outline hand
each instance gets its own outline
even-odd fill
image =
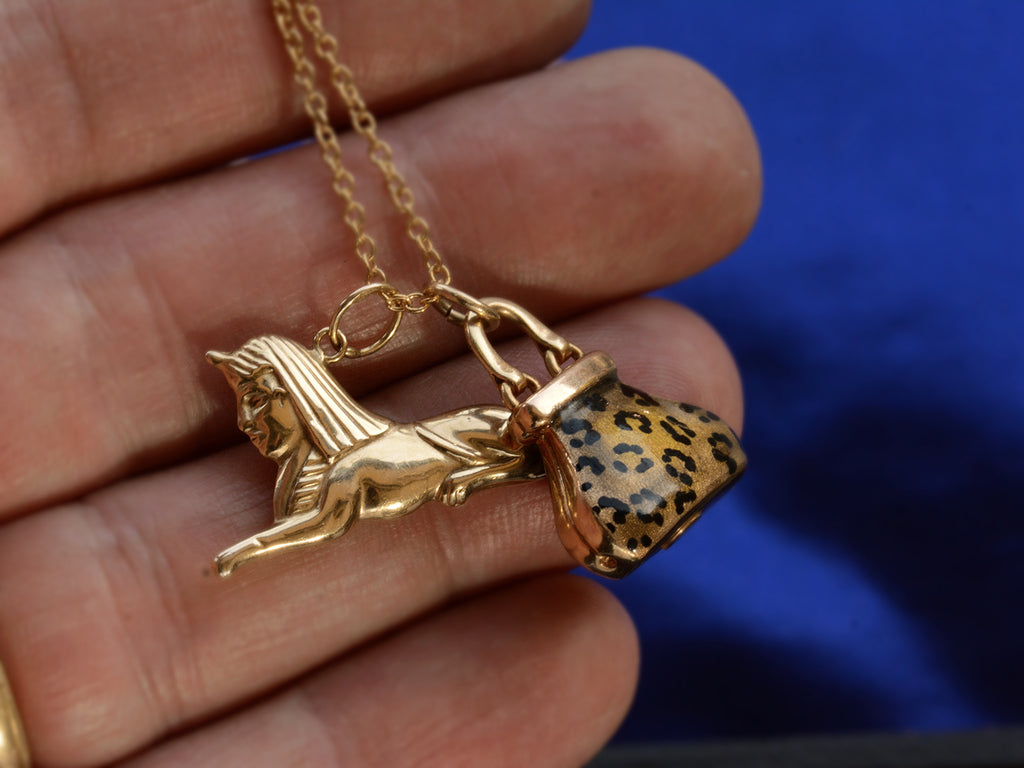
[[[164,2],[141,18],[134,2],[0,4],[0,349],[4,436],[0,456],[0,650],[38,765],[408,765],[576,765],[600,749],[627,709],[636,677],[636,639],[625,611],[595,582],[561,574],[572,565],[557,539],[544,483],[481,492],[457,510],[434,503],[394,522],[358,520],[343,539],[252,564],[224,581],[210,567],[214,554],[269,524],[274,469],[236,431],[232,393],[202,355],[269,331],[308,341],[364,276],[316,149],[310,144],[232,167],[230,162],[310,135],[266,1]],[[709,407],[739,428],[741,399],[737,373],[720,339],[699,319],[677,305],[630,297],[692,274],[733,250],[751,225],[759,200],[758,154],[742,112],[718,83],[688,61],[652,51],[626,51],[538,70],[568,46],[584,22],[585,1],[494,3],[457,0],[428,15],[419,3],[329,2],[324,19],[381,121],[381,127],[460,288],[474,295],[502,295],[531,309],[584,349],[605,349],[615,357],[624,378],[656,394]],[[346,388],[375,411],[406,421],[498,397],[455,329],[432,313],[406,318],[397,342],[366,360],[334,369]],[[342,148],[357,176],[382,265],[399,288],[420,288],[423,271],[356,137],[345,135]],[[525,342],[502,347],[511,360],[528,360]]]

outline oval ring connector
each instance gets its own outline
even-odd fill
[[[321,329],[314,337],[313,348],[327,364],[334,364],[344,359],[354,359],[364,357],[377,351],[387,344],[395,336],[405,311],[393,309],[388,298],[395,293],[394,287],[387,283],[373,283],[361,287],[347,296],[338,307],[329,326]],[[340,327],[343,316],[357,303],[374,295],[380,295],[393,316],[387,327],[376,340],[362,347],[353,347]],[[323,344],[326,337],[334,347],[333,353],[324,349]]]

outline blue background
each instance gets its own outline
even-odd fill
[[[1024,2],[820,2],[596,0],[592,24],[572,55],[637,43],[684,52],[716,73],[744,103],[762,148],[766,189],[761,217],[750,239],[730,260],[667,292],[712,319],[737,355],[746,386],[749,475],[678,544],[614,589],[634,616],[642,635],[644,664],[638,698],[618,740],[722,738],[854,731],[963,729],[1024,721],[1024,237]]]

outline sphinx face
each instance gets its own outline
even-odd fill
[[[287,393],[281,389],[272,373],[267,372],[250,379],[239,379],[235,388],[238,401],[238,426],[250,439],[257,449],[266,457],[280,461],[295,451],[304,438],[303,426]]]

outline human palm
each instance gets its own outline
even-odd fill
[[[257,0],[161,3],[145,10],[127,0],[33,3],[0,3],[0,349],[4,436],[0,452],[0,650],[38,765],[498,765],[575,765],[594,753],[619,723],[636,683],[636,643],[628,616],[600,585],[562,573],[573,565],[558,541],[544,483],[485,491],[455,510],[435,503],[395,522],[363,521],[337,542],[261,561],[224,580],[211,567],[212,555],[269,523],[274,469],[237,432],[232,393],[202,355],[268,331],[307,341],[364,276],[315,147],[308,144],[236,165],[230,162],[299,140],[309,134],[268,7]],[[712,329],[678,305],[631,297],[693,273],[734,249],[752,223],[759,197],[758,155],[742,113],[721,86],[690,62],[653,51],[617,52],[541,70],[570,43],[584,22],[587,3],[575,0],[440,4],[337,0],[323,11],[382,126],[459,287],[475,295],[507,296],[541,315],[582,348],[608,350],[629,382],[663,396],[706,406],[739,427],[742,395],[731,359]],[[497,398],[455,327],[430,314],[407,318],[396,341],[368,359],[335,368],[346,389],[392,419],[410,420]],[[357,176],[382,265],[401,289],[423,284],[418,258],[355,136],[345,135],[342,147]],[[513,341],[501,349],[512,360],[526,360],[527,346]]]

